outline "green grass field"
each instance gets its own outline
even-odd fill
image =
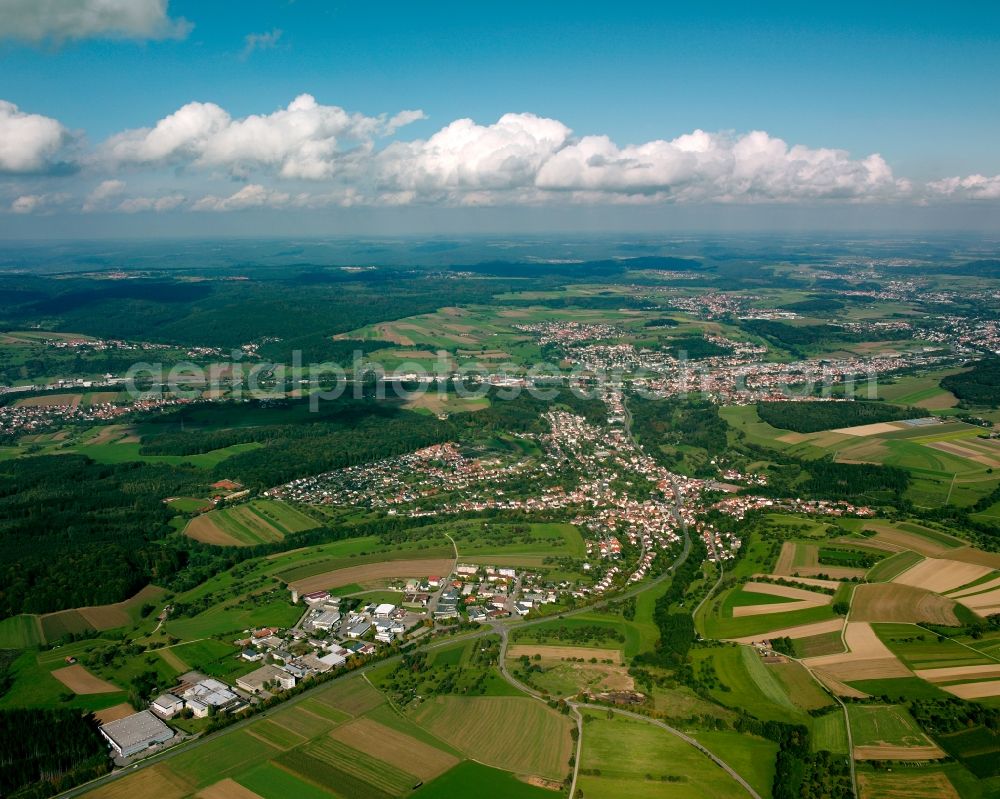
[[[587,613],[564,619],[556,619],[513,631],[511,638],[512,643],[530,643],[603,648],[623,651],[626,657],[635,656],[640,650],[640,633],[636,626],[620,617],[605,615],[598,613]]]
[[[98,463],[107,464],[115,464],[133,462],[160,463],[170,465],[190,465],[207,470],[215,467],[234,455],[260,448],[262,444],[255,442],[234,445],[204,453],[184,456],[162,455],[144,455],[140,453],[141,444],[137,442],[120,442],[103,444],[83,444],[67,449],[59,449],[60,452],[70,451],[85,455]]]
[[[848,744],[846,722],[843,712],[838,709],[812,719],[812,747],[814,751],[826,750],[838,754],[848,754]]]
[[[726,618],[722,615],[728,592],[724,592],[706,602],[697,616],[696,623],[703,637],[721,639],[756,635],[779,629],[830,619],[836,617],[829,606],[821,606],[803,610],[736,618]]]
[[[881,743],[899,746],[927,746],[928,740],[905,708],[897,705],[863,705],[849,704],[848,714],[854,746],[873,746]]]
[[[407,712],[411,720],[477,761],[523,774],[534,774],[550,779],[562,779],[566,772],[568,759],[573,749],[569,734],[570,720],[533,699],[518,697],[484,697],[436,696]]]
[[[996,662],[990,657],[979,654],[973,649],[956,642],[950,638],[940,637],[929,631],[912,624],[891,623],[878,623],[871,626],[888,648],[908,666],[914,669],[924,669],[940,667],[989,664]]]
[[[616,716],[611,719],[588,711],[585,717],[579,786],[587,799],[659,799],[666,796],[682,799],[701,799],[706,796],[720,797],[746,797],[744,789],[694,747],[664,730],[646,722]],[[774,745],[744,736],[727,738],[724,759],[737,761],[749,772],[747,778],[758,784],[766,782],[767,770],[773,766]],[[710,737],[711,745],[720,746],[722,741]]]
[[[710,751],[733,768],[763,797],[770,797],[773,786],[777,745],[765,739],[733,732],[714,731],[697,733],[694,737]]]
[[[726,646],[691,650],[691,656],[696,675],[702,661],[709,660],[720,683],[728,687],[729,691],[716,688],[710,690],[711,696],[721,703],[730,707],[746,709],[750,713],[766,720],[785,721],[791,723],[804,723],[807,717],[805,711],[794,703],[781,680],[761,659],[750,646]]]
[[[0,649],[23,649],[37,646],[45,641],[37,615],[22,614],[0,620]]]
[[[541,566],[544,556],[554,556],[584,558],[586,554],[583,539],[578,529],[573,525],[557,523],[534,523],[529,525],[532,541],[526,543],[517,541],[507,544],[497,544],[492,539],[488,521],[477,533],[456,538],[461,559],[481,560],[500,557],[503,565],[518,565],[518,558],[527,566]],[[465,524],[459,529],[469,529],[472,525]],[[442,532],[450,532],[446,527],[442,526]]]
[[[505,799],[552,799],[556,794],[549,790],[531,785],[504,771],[471,761],[465,761],[434,780],[426,784],[410,795],[414,799],[454,799],[458,797],[493,796]]]
[[[301,606],[292,605],[287,595],[280,598],[269,599],[258,603],[251,599],[239,600],[215,606],[193,617],[171,619],[163,626],[167,632],[183,640],[190,640],[237,632],[256,627],[269,626],[289,627],[301,616],[303,610]]]
[[[265,799],[286,799],[291,796],[297,799],[329,799],[334,795],[311,783],[301,779],[287,771],[267,761],[238,775],[235,781]]]
[[[876,564],[868,571],[866,578],[868,582],[888,582],[922,560],[924,556],[909,550],[892,555]]]

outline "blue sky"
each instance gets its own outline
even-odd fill
[[[51,6],[70,6],[85,14],[94,0],[0,0],[0,99],[18,107],[14,113],[55,119],[63,131],[59,153],[49,146],[42,165],[9,161],[0,177],[0,208],[26,197],[48,198],[17,209],[56,215],[73,214],[104,181],[114,184],[89,207],[106,224],[124,199],[182,198],[167,211],[184,227],[186,213],[205,196],[216,197],[215,210],[246,211],[248,201],[263,207],[308,209],[415,204],[491,206],[574,204],[858,203],[995,203],[1000,196],[1000,6],[984,3],[531,3],[477,4],[465,2],[354,4],[313,0],[254,2],[127,0],[150,11],[125,32],[114,20],[59,23]],[[271,114],[306,92],[321,109],[336,106],[372,119],[418,108],[426,118],[376,133],[338,130],[321,177],[287,165],[298,156],[285,150],[267,165],[238,154],[229,159],[184,147],[156,160],[144,155],[105,157],[108,137],[149,127],[193,101],[217,104],[232,119]],[[750,178],[719,174],[715,157],[685,166],[671,153],[625,149],[698,131],[721,136],[707,145],[711,153],[739,164],[740,136],[758,130],[785,142],[789,151]],[[355,148],[379,152],[394,142],[424,142],[462,117],[477,122],[478,150],[448,156],[473,159],[473,165],[449,162],[447,177],[420,146],[362,165]],[[539,133],[534,122],[519,120],[515,135],[546,139],[538,152],[517,151],[524,163],[482,166],[482,148],[506,148],[489,127],[505,114],[530,114],[562,123],[566,134]],[[596,143],[571,153],[581,138],[606,136],[614,147]],[[222,201],[246,186],[261,187],[227,206]],[[892,175],[864,160],[877,152]],[[596,161],[619,164],[617,171],[589,168]],[[816,155],[823,147],[846,151],[843,157]],[[638,163],[650,180],[622,172]],[[247,36],[263,37],[250,49]]]

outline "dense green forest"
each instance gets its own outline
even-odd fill
[[[179,568],[174,552],[151,544],[169,534],[171,512],[162,501],[165,496],[182,495],[197,481],[192,469],[138,463],[99,465],[85,457],[69,454],[13,459],[0,465],[0,618],[22,612],[46,612],[69,607],[116,602],[132,595],[150,581]]]
[[[809,433],[861,425],[931,416],[928,411],[920,408],[902,407],[878,402],[854,401],[810,402],[777,401],[757,403],[756,409],[761,419],[774,427],[802,433]]]
[[[964,402],[976,405],[984,405],[994,407],[1000,405],[1000,358],[987,358],[974,363],[970,370],[945,377],[941,380],[941,386],[950,391],[957,397]]]
[[[646,399],[639,396],[629,398],[629,405],[632,415],[632,431],[649,454],[665,467],[683,470],[686,455],[692,448],[700,450],[700,457],[692,470],[696,476],[713,476],[718,472],[708,461],[712,457],[727,451],[729,426],[719,414],[717,406],[705,400],[685,400],[673,398],[661,400]]]
[[[16,799],[43,799],[85,781],[102,775],[110,769],[107,746],[97,731],[97,723],[93,716],[69,709],[17,709],[0,711],[0,796]]]
[[[138,278],[119,282],[84,279],[48,280],[24,277],[23,302],[5,304],[0,311],[0,328],[17,329],[43,322],[54,325],[54,329],[111,338],[205,346],[236,347],[248,342],[272,339],[264,350],[269,358],[290,359],[292,350],[300,349],[319,360],[341,360],[345,346],[322,342],[322,338],[369,324],[433,311],[442,306],[480,302],[516,287],[510,280],[484,278],[476,281],[459,281],[430,272],[393,269],[378,269],[356,273],[340,272],[302,273],[285,279],[205,280],[198,283]]]

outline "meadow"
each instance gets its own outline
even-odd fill
[[[518,697],[483,697],[437,696],[427,700],[407,713],[411,719],[476,761],[522,774],[536,774],[547,779],[561,780],[566,774],[568,760],[573,751],[569,719],[533,699]]]
[[[646,722],[618,716],[609,717],[587,710],[585,716],[579,785],[584,796],[599,799],[618,799],[626,796],[638,799],[659,799],[664,796],[682,799],[700,799],[705,796],[743,798],[747,794],[742,787],[692,746],[664,730]],[[773,767],[776,745],[745,736],[734,736],[726,741],[725,757],[753,784],[769,788],[767,777]],[[723,745],[723,740],[710,736],[706,748]]]
[[[742,708],[759,718],[792,723],[807,723],[806,708],[800,706],[794,701],[786,684],[770,666],[766,664],[752,647],[729,645],[720,647],[694,648],[691,653],[693,667],[696,675],[708,663],[720,686],[710,688],[709,692],[716,701],[733,708]],[[807,697],[810,704],[815,698],[801,683],[793,689],[801,696]]]

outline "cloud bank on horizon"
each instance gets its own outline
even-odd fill
[[[561,121],[528,113],[506,113],[490,125],[458,118],[425,139],[405,139],[405,126],[427,117],[419,109],[371,116],[322,103],[303,93],[285,107],[266,113],[235,117],[214,102],[190,102],[147,127],[126,129],[94,144],[53,117],[0,100],[0,207],[10,213],[69,212],[214,212],[264,208],[305,208],[434,204],[447,206],[572,204],[917,203],[1000,200],[1000,176],[948,176],[921,184],[896,175],[877,152],[857,159],[845,150],[790,144],[766,131],[694,131],[675,138],[621,145],[605,135],[577,135]]]

